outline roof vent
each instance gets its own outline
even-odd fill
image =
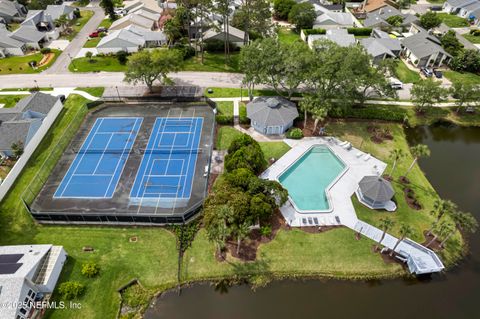
[[[280,101],[278,99],[274,98],[268,98],[266,101],[267,106],[270,108],[279,108],[281,105]]]

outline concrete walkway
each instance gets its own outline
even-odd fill
[[[92,101],[98,100],[99,98],[91,95],[88,93],[84,91],[79,90],[75,90],[75,88],[54,88],[53,90],[43,91],[38,91],[40,92],[54,96],[65,95],[63,96],[67,97],[71,94],[76,94],[81,96]],[[29,91],[0,91],[0,95],[29,95],[32,93]]]

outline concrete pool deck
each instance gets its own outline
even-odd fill
[[[351,197],[357,189],[359,183],[364,176],[375,175],[382,175],[386,168],[387,164],[353,147],[348,150],[341,146],[346,143],[331,137],[311,137],[298,140],[284,139],[285,143],[293,148],[261,174],[261,178],[278,181],[283,172],[294,163],[309,149],[315,145],[327,145],[348,167],[330,188],[326,195],[330,198],[331,212],[298,212],[289,199],[280,210],[286,221],[291,227],[314,226],[345,226],[377,242],[381,239],[383,231],[358,219],[352,202]],[[395,251],[406,263],[411,273],[422,274],[442,271],[444,267],[438,256],[431,250],[407,238],[396,247]],[[381,244],[392,251],[399,240],[395,237],[387,234]]]
[[[342,142],[335,138],[313,137],[297,140],[285,139],[285,142],[293,148],[266,170],[262,173],[261,178],[274,180],[278,180],[279,176],[292,164],[310,148],[315,145],[326,145],[344,162],[347,168],[343,174],[331,187],[327,194],[330,199],[332,212],[304,213],[297,212],[290,201],[280,209],[288,224],[293,227],[323,225],[327,226],[332,225],[344,225],[353,229],[358,220],[352,203],[350,199],[358,187],[358,184],[363,177],[369,175],[381,175],[384,171],[387,165],[383,162],[371,156],[366,160],[367,154],[353,147],[348,151],[340,145]],[[305,218],[307,223],[303,222]],[[318,223],[313,222],[316,219]]]

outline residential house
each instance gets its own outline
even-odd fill
[[[401,40],[402,46],[402,56],[413,65],[417,67],[438,67],[448,63],[452,57],[442,47],[439,39],[423,30],[422,31]]]
[[[141,48],[145,47],[145,40],[142,35],[133,32],[125,29],[119,29],[111,32],[106,36],[101,39],[97,46],[97,52],[105,54],[111,53],[115,53],[120,51],[124,51],[130,53],[137,52]]]
[[[453,14],[457,14],[463,8],[467,6],[475,3],[479,1],[477,0],[447,0],[443,5],[442,10],[445,12]]]
[[[378,9],[367,13],[366,18],[363,23],[364,27],[379,28],[392,27],[387,21],[387,19],[393,16],[400,16],[403,20],[400,26],[405,27],[409,26],[413,23],[418,21],[418,19],[415,15],[409,14],[404,14],[397,9],[389,5],[386,5]]]
[[[228,26],[229,41],[235,45],[240,46],[244,46],[245,35],[247,38],[248,43],[248,34],[246,35],[245,32],[234,27]],[[219,40],[224,41],[226,32],[223,26],[219,28],[212,28],[206,31],[203,36],[204,41],[213,40]]]
[[[151,20],[154,21],[154,29],[158,29],[161,16],[161,14],[150,9],[144,7],[135,12],[135,14]]]
[[[16,319],[37,318],[41,317],[43,311],[42,307],[34,307],[35,304],[49,299],[54,290],[67,257],[66,253],[62,246],[46,245],[34,245],[0,246],[0,305],[13,305],[0,307],[0,318],[5,319]]]
[[[4,18],[3,19],[6,23],[19,22],[23,21],[27,14],[27,8],[16,1],[4,0],[0,0],[0,18]]]
[[[346,29],[331,29],[326,31],[326,35],[309,35],[307,41],[310,48],[314,47],[316,41],[324,39],[329,40],[343,47],[347,47],[351,45],[355,45],[356,41],[354,35],[348,33]]]
[[[60,18],[60,16],[65,15],[68,20],[72,20],[76,17],[75,12],[79,9],[72,6],[71,6],[63,4],[61,5],[48,5],[45,10],[45,14],[50,16],[53,21],[54,21]]]
[[[347,28],[355,26],[353,16],[348,12],[343,12],[329,11],[326,7],[319,5],[314,5],[314,7],[318,16],[316,18],[313,24],[313,28],[331,29],[342,28]]]
[[[133,25],[144,28],[150,30],[154,30],[158,25],[158,21],[153,20],[144,16],[135,13],[131,13],[113,22],[109,29],[110,31],[120,30],[125,28],[131,25]]]
[[[401,44],[398,39],[388,38],[377,38],[371,37],[369,38],[360,39],[359,42],[372,57],[374,64],[378,64],[385,59],[390,58],[395,58],[399,56],[401,52]]]
[[[106,54],[111,53],[115,53],[121,51],[130,52],[128,53],[136,52],[141,48],[147,48],[158,47],[167,44],[167,36],[161,31],[153,31],[141,28],[134,25],[130,25],[124,29],[114,31],[102,38],[97,46],[97,52]]]
[[[262,134],[271,135],[279,135],[285,133],[293,124],[294,119],[299,116],[296,104],[282,97],[276,96],[278,97],[258,97],[249,103],[247,105],[247,117],[251,120],[251,124],[254,129]]]
[[[470,4],[461,8],[457,15],[461,17],[466,19],[470,19],[474,20],[475,18],[476,17],[472,14],[476,11],[480,9],[480,1],[477,1],[477,2]]]
[[[44,43],[48,41],[48,37],[46,33],[38,31],[36,27],[27,25],[23,25],[11,34],[11,38],[22,42],[29,47],[38,50],[42,48]]]
[[[58,109],[62,103],[59,98],[44,93],[36,92],[22,99],[12,108],[0,109],[0,156],[3,157],[13,156],[13,151],[11,147],[13,143],[21,144],[26,147],[41,125],[43,120],[53,108]]]
[[[0,26],[0,59],[9,56],[23,56],[27,49],[26,44],[18,40],[13,39],[10,34],[13,34],[4,27]]]
[[[386,0],[365,0],[360,8],[360,10],[368,13],[371,12],[375,11],[383,7],[388,6],[397,6],[395,2],[394,1]]]

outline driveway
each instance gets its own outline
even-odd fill
[[[45,70],[42,74],[49,74],[68,73],[68,66],[71,61],[70,57],[74,58],[80,51],[86,42],[89,34],[96,30],[96,29],[105,17],[103,9],[98,6],[97,2],[93,7],[84,9],[94,11],[94,14],[67,47],[63,50],[62,54],[58,57],[56,61],[49,69]]]

